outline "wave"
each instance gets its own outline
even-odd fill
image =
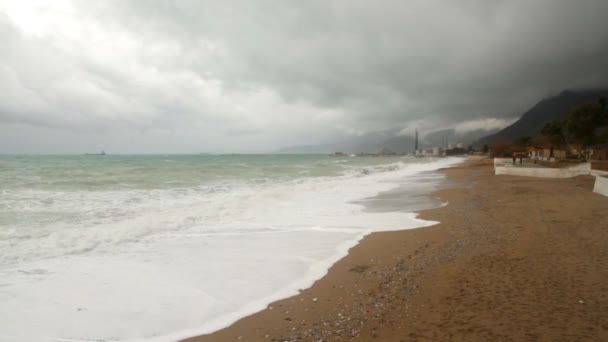
[[[5,191],[0,207],[7,211],[19,211],[21,215],[30,215],[31,219],[11,230],[3,230],[4,234],[0,235],[0,248],[5,250],[19,240],[19,248],[11,248],[12,252],[0,255],[0,265],[47,257],[85,253],[99,249],[103,251],[116,249],[120,244],[136,242],[150,235],[193,229],[203,231],[211,229],[230,230],[239,225],[248,227],[265,226],[288,226],[292,222],[301,222],[314,227],[316,221],[329,216],[333,217],[332,225],[338,224],[348,216],[360,209],[347,203],[377,194],[395,186],[385,182],[414,175],[422,171],[436,169],[452,160],[437,160],[420,164],[400,162],[373,166],[347,166],[341,176],[329,177],[303,177],[287,180],[264,178],[255,178],[245,181],[240,180],[224,181],[209,185],[187,188],[142,190],[65,192],[28,190],[24,191]],[[330,214],[326,208],[330,208],[335,213]],[[360,177],[369,177],[365,182]],[[363,228],[361,224],[355,226]]]
[[[371,231],[414,228],[434,223],[416,219],[413,213],[391,212],[366,212],[363,205],[354,202],[396,188],[424,182],[423,173],[456,163],[460,159],[441,159],[423,162],[400,162],[382,165],[344,167],[338,176],[279,178],[226,180],[202,186],[170,189],[54,192],[35,190],[9,190],[9,201],[22,201],[24,215],[54,211],[60,218],[49,221],[42,218],[0,229],[0,249],[10,252],[0,255],[0,272],[6,292],[0,292],[0,321],[10,322],[5,333],[16,340],[99,339],[133,340],[138,338],[166,341],[219,329],[277,299],[297,293],[320,277],[360,239]],[[54,318],[79,323],[58,332]],[[48,293],[54,301],[36,301],[35,293]],[[37,326],[36,332],[26,327],[31,323]]]

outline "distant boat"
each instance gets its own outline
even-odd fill
[[[94,156],[92,155],[102,156],[106,155],[105,151],[102,150],[100,153],[85,153],[85,155],[87,155]]]

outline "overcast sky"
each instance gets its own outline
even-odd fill
[[[0,153],[78,153],[104,150],[114,153],[262,152],[292,145],[324,143],[371,131],[399,128],[405,134],[412,134],[415,126],[424,131],[455,126],[459,132],[507,125],[541,98],[568,89],[608,86],[608,0],[458,0],[380,0],[233,1],[229,0],[138,1],[0,0]]]

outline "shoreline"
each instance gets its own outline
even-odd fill
[[[325,274],[319,277],[303,290],[300,288],[299,293],[283,297],[270,303],[264,307],[252,313],[240,318],[226,327],[207,333],[196,335],[181,339],[180,341],[207,341],[228,340],[234,340],[224,336],[218,337],[217,333],[227,330],[231,330],[233,326],[242,321],[266,311],[274,310],[274,304],[278,303],[279,307],[283,306],[280,302],[299,296],[316,285],[320,281],[332,273],[332,269],[345,258],[348,258],[355,248],[371,235],[389,233],[399,233],[404,231],[430,227],[440,223],[440,222],[430,219],[422,219],[419,212],[441,208],[449,204],[434,196],[437,192],[445,188],[449,188],[451,183],[447,176],[446,176],[438,190],[434,190],[424,195],[430,202],[435,201],[439,203],[434,206],[419,210],[415,210],[409,214],[414,214],[414,219],[422,221],[420,225],[414,228],[407,228],[391,230],[377,231],[371,231],[362,235],[355,240],[343,243],[346,248],[340,248],[340,257],[327,266],[324,273]],[[433,172],[441,173],[445,175],[445,170],[455,167],[459,167],[469,162],[470,159],[480,159],[477,157],[468,157],[455,164],[432,171]],[[244,338],[241,335],[241,339],[248,340],[252,337]],[[265,334],[263,340],[269,340]],[[311,300],[317,297],[310,297]],[[277,340],[270,337],[268,337],[272,340]],[[354,271],[359,273],[359,270]]]
[[[608,244],[608,234],[597,226],[607,222],[598,216],[608,201],[589,192],[591,180],[583,177],[564,181],[538,180],[505,176],[495,177],[486,160],[469,160],[464,164],[443,170],[451,184],[431,195],[450,204],[438,208],[420,211],[417,218],[441,222],[423,229],[377,232],[367,235],[342,258],[331,267],[325,276],[297,295],[271,303],[266,309],[242,319],[228,327],[210,334],[191,338],[183,341],[225,341],[368,340],[372,338],[389,341],[428,339],[480,340],[489,339],[604,339],[608,337],[608,303],[603,285],[608,279],[605,248]],[[572,196],[579,199],[577,207],[561,212],[550,209],[539,217],[559,227],[561,234],[552,249],[544,245],[546,237],[538,231],[539,222],[526,222],[520,212],[542,199],[538,193],[548,189],[552,196],[541,200],[550,202],[549,209]],[[559,304],[574,287],[593,294],[568,302],[568,310],[562,310]],[[572,225],[582,220],[594,228],[573,241]],[[566,274],[563,283],[558,275],[568,264],[575,271],[582,263],[586,274]],[[547,259],[547,264],[556,264],[548,255],[560,261],[559,266],[543,269],[537,259]],[[574,244],[592,244],[592,240],[599,242],[582,252],[572,248]],[[557,258],[553,254],[567,250],[577,257]],[[598,305],[587,312],[578,309],[585,308],[591,297]],[[583,317],[576,325],[571,321],[572,310]],[[542,293],[556,293],[543,299]]]

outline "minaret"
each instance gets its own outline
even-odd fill
[[[418,131],[416,127],[415,132],[415,147],[414,154],[415,152],[415,155],[418,150]]]

